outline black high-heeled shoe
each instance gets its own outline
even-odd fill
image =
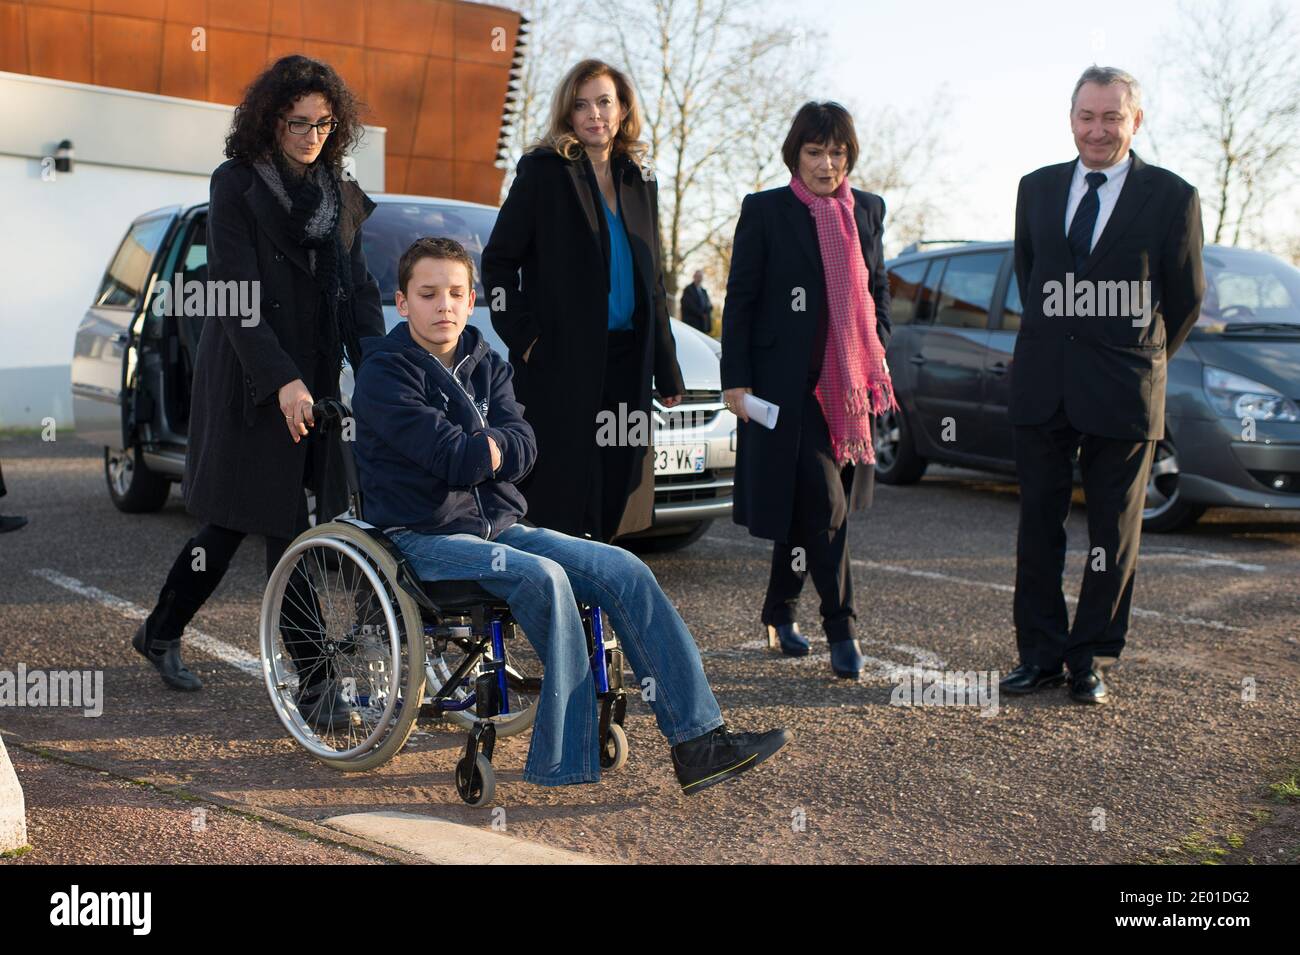
[[[852,638],[830,643],[829,647],[831,664],[833,671],[837,677],[848,679],[858,679],[865,662],[856,639]]]
[[[778,625],[766,625],[769,648],[775,649],[779,648],[783,655],[793,657],[804,657],[810,652],[810,644],[799,631],[797,623]]]

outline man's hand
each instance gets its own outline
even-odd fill
[[[279,404],[294,443],[298,443],[308,432],[308,426],[314,426],[314,418],[312,410],[313,398],[302,379],[296,379],[281,387],[278,392]]]
[[[724,403],[737,417],[746,422],[750,420],[745,408],[743,399],[744,395],[753,393],[753,389],[749,387],[727,389],[723,393]]]
[[[498,446],[490,434],[488,440],[490,452],[490,457],[492,469],[494,473],[500,469],[502,462],[502,455]]]

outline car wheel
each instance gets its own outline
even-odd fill
[[[1180,487],[1180,469],[1176,450],[1172,442],[1166,439],[1157,442],[1148,480],[1143,515],[1143,530],[1155,533],[1171,532],[1193,524],[1206,510],[1205,506],[1189,503],[1183,499]]]
[[[928,464],[927,460],[917,455],[905,414],[898,408],[873,418],[873,439],[876,458],[875,473],[877,478],[884,483],[894,485],[915,483],[923,476]]]
[[[636,553],[664,553],[680,550],[699,540],[707,531],[712,524],[712,519],[692,524],[681,525],[682,531],[670,534],[659,534],[652,536],[622,538],[614,542]]]
[[[143,461],[139,446],[126,449],[105,448],[105,475],[111,499],[118,509],[127,513],[141,513],[157,511],[166,503],[171,487],[171,480],[150,470]]]

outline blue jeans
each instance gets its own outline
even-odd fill
[[[642,686],[653,687],[650,702],[660,728],[670,745],[696,738],[724,724],[721,714],[704,673],[697,647],[675,607],[663,593],[648,566],[623,548],[516,523],[491,541],[467,534],[429,535],[406,529],[389,535],[422,580],[477,580],[489,592],[507,602],[542,663],[545,672],[523,779],[544,786],[597,782],[600,776],[597,702],[578,602],[601,607],[610,616],[628,663]]]

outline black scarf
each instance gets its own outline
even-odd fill
[[[339,179],[320,162],[310,165],[302,175],[292,171],[278,150],[274,150],[272,164],[259,163],[256,167],[288,215],[288,233],[293,241],[308,250],[309,265],[322,298],[321,319],[322,353],[329,358],[331,368],[341,371],[344,355],[355,371],[360,369],[361,349],[352,306],[354,290],[349,258],[342,246],[339,223],[343,205]],[[320,215],[322,203],[329,218],[322,221]]]

